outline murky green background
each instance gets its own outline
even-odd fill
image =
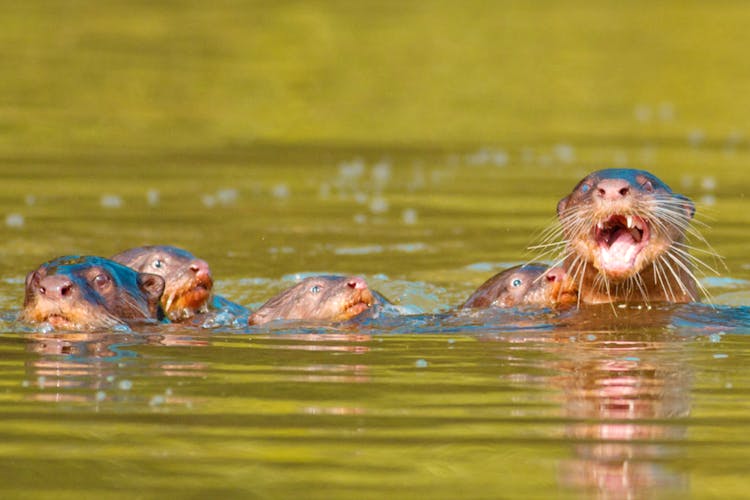
[[[750,262],[748,258],[750,67],[747,63],[750,5],[743,1],[567,2],[541,1],[488,2],[178,2],[3,2],[0,6],[0,302],[0,491],[3,497],[69,497],[448,498],[653,497],[735,498],[746,496],[750,381]],[[418,316],[391,324],[312,331],[256,331],[171,327],[130,334],[42,334],[25,331],[12,320],[22,301],[24,275],[40,263],[61,254],[110,254],[148,242],[179,245],[210,261],[220,293],[251,307],[290,283],[288,276],[300,272],[359,273],[396,302],[429,313],[447,311],[497,270],[535,257],[526,249],[553,219],[555,205],[587,171],[614,166],[646,168],[697,202],[703,232],[727,265],[703,281],[723,308],[688,306],[647,311],[597,309],[579,316],[477,320]]]

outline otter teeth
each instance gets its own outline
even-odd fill
[[[630,214],[626,216],[627,228],[630,229],[634,227],[633,222],[633,218]]]

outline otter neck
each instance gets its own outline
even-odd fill
[[[575,284],[579,286],[580,303],[593,304],[618,302],[627,303],[652,303],[661,302],[686,303],[698,300],[697,288],[693,278],[683,269],[675,263],[671,263],[674,274],[668,269],[664,269],[659,273],[655,273],[654,264],[650,263],[636,275],[628,279],[620,281],[609,281],[609,290],[599,271],[589,262],[582,275],[573,276]],[[575,272],[569,266],[573,264],[575,257],[570,257],[563,265],[570,272]],[[683,265],[690,265],[683,260]]]

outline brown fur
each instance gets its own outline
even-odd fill
[[[44,264],[27,275],[24,304],[20,319],[30,323],[49,323],[55,328],[69,330],[82,330],[110,328],[119,324],[158,320],[163,317],[159,301],[164,288],[164,281],[160,276],[136,272],[115,262],[99,257],[83,257],[71,256],[59,258]]]
[[[165,288],[161,303],[164,310],[171,321],[179,321],[188,319],[199,313],[207,313],[212,297],[213,280],[208,264],[185,250],[170,246],[158,245],[133,248],[114,255],[111,259],[140,272],[152,273],[163,277],[165,281]]]
[[[277,320],[293,320],[334,322],[345,321],[370,310],[377,300],[362,278],[354,277],[326,276],[317,276],[308,278],[280,293],[268,301],[255,312],[249,316],[248,323],[252,325],[258,325]]]
[[[648,172],[628,169],[610,169],[594,172],[583,179],[570,194],[558,203],[558,213],[565,247],[561,262],[578,286],[580,301],[584,303],[665,301],[678,303],[698,300],[698,285],[691,263],[698,260],[689,255],[685,233],[690,232],[700,237],[689,225],[695,211],[693,203],[683,196],[673,193],[667,185]]]
[[[540,264],[528,264],[528,265],[512,267],[497,274],[488,280],[475,291],[460,308],[470,308],[531,306],[552,307],[576,303],[577,295],[572,283],[564,269],[558,267],[553,268]]]

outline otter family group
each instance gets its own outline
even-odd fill
[[[690,225],[696,209],[689,199],[676,193],[650,172],[630,169],[607,169],[594,172],[583,179],[557,204],[558,224],[548,229],[539,247],[552,264],[530,264],[506,270],[489,279],[462,304],[460,308],[517,307],[566,307],[609,302],[688,302],[698,300],[699,282],[694,272],[695,257],[690,254],[685,234],[700,236]],[[370,288],[362,277],[318,276],[305,279],[274,297],[253,312],[212,293],[213,281],[209,265],[185,250],[169,246],[145,246],[127,250],[109,258],[90,256],[62,256],[45,263],[27,275],[21,320],[33,324],[46,324],[55,329],[75,330],[112,328],[118,325],[163,321],[190,321],[218,311],[229,311],[253,325],[285,320],[338,322],[375,314],[388,300]]]

